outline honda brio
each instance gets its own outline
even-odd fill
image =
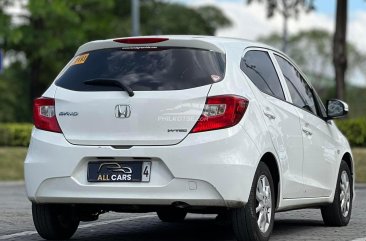
[[[350,146],[332,119],[344,116],[348,111],[347,104],[337,99],[328,100],[325,106],[305,76],[293,61],[280,51],[263,44],[240,39],[198,36],[152,36],[146,37],[120,38],[90,42],[81,46],[73,57],[42,96],[34,101],[34,126],[28,153],[25,162],[25,178],[27,194],[31,202],[34,224],[40,236],[46,239],[68,239],[76,232],[80,221],[96,221],[99,215],[109,211],[122,212],[157,212],[158,217],[165,222],[183,221],[188,213],[211,213],[230,217],[237,240],[268,240],[273,229],[275,212],[303,208],[320,208],[325,225],[337,226],[347,225],[351,216],[353,196],[354,165]]]

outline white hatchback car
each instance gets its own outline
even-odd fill
[[[25,162],[25,177],[27,194],[32,203],[34,224],[39,234],[46,239],[67,239],[73,235],[81,221],[95,221],[101,213],[110,211],[123,212],[156,212],[162,221],[170,222],[183,220],[188,212],[230,214],[237,240],[268,240],[273,228],[274,212],[309,207],[320,208],[325,224],[335,226],[347,225],[351,215],[353,195],[353,161],[350,145],[331,119],[347,114],[348,106],[340,100],[329,100],[325,107],[305,76],[287,56],[275,49],[259,43],[238,39],[197,36],[153,36],[95,41],[82,45],[42,97],[34,100],[34,126],[30,147]]]

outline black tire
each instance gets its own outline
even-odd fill
[[[170,208],[162,209],[156,212],[160,220],[164,222],[180,222],[184,220],[188,212],[183,209],[175,208],[174,207]]]
[[[325,225],[330,226],[345,226],[349,223],[351,216],[352,211],[353,189],[353,178],[351,174],[350,169],[345,161],[342,160],[339,171],[336,187],[334,199],[333,203],[321,208],[321,212]],[[348,179],[349,183],[348,187],[350,192],[349,195],[349,206],[348,212],[342,212],[341,198],[342,190],[341,191],[342,174],[344,172],[348,175]],[[346,202],[347,204],[347,199]]]
[[[238,241],[268,241],[272,232],[274,223],[275,201],[275,193],[273,181],[270,171],[268,167],[265,163],[260,162],[256,171],[253,181],[248,202],[245,207],[234,209],[232,212],[232,223],[234,231],[235,236]],[[266,229],[262,231],[257,223],[259,216],[260,215],[256,213],[256,209],[259,203],[256,197],[257,185],[260,178],[263,179],[263,175],[267,178],[269,186],[271,192],[270,198],[265,198],[267,204],[270,199],[271,203],[271,211],[269,223]],[[266,208],[263,212],[268,212]]]
[[[222,212],[217,215],[215,219],[215,223],[218,225],[223,226],[231,226],[231,212],[229,211],[225,211],[227,212]]]
[[[33,221],[36,229],[39,235],[43,238],[49,240],[61,240],[70,239],[77,229],[79,224],[79,220],[75,214],[74,209],[70,206],[63,205],[41,204],[32,204],[32,209]]]

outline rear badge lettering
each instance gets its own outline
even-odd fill
[[[77,112],[61,112],[60,111],[59,116],[74,116],[72,117],[78,116],[79,113]]]
[[[187,129],[168,129],[167,131],[168,133],[173,132],[187,132]]]

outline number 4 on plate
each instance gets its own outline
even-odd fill
[[[151,162],[143,162],[142,167],[142,182],[149,182],[150,180],[151,166]]]

